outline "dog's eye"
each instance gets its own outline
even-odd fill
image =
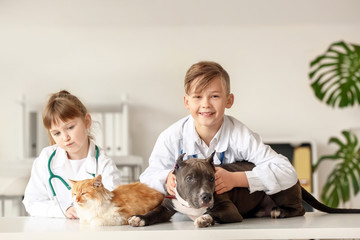
[[[185,179],[186,182],[191,182],[193,180],[192,176],[187,176]]]
[[[210,177],[209,181],[210,179],[210,182],[212,182],[214,181],[214,177]]]

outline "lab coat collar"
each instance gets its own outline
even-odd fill
[[[64,167],[65,163],[66,165],[66,160],[68,159],[67,154],[65,150],[61,148],[56,145],[56,153],[52,160],[51,167],[51,168],[55,170],[55,169]]]
[[[87,173],[95,174],[95,177],[98,173],[97,174],[96,158],[96,154],[95,143],[92,141],[90,141],[88,154],[87,159],[85,163],[85,168]],[[100,152],[100,149],[99,150]],[[100,156],[100,153],[99,154]]]
[[[200,150],[196,147],[197,137],[196,139],[197,133],[195,129],[194,120],[191,115],[190,115],[185,123],[184,122],[183,132],[182,137],[183,135],[183,142],[182,140],[183,145],[182,147],[183,153],[186,153],[186,155],[196,155],[200,154]]]
[[[199,138],[195,128],[194,120],[190,115],[188,119],[185,123],[183,129],[183,153],[185,153],[188,155],[196,155],[201,154],[200,150],[199,149],[196,145]],[[216,153],[217,152],[224,152],[228,149],[230,138],[230,120],[228,116],[224,115],[224,120],[222,124],[222,125],[217,133],[214,138],[216,138],[218,142],[215,148]]]
[[[219,130],[215,137],[217,137],[218,142],[215,148],[216,152],[224,152],[228,149],[230,140],[230,135],[231,133],[230,128],[231,124],[230,120],[228,116],[224,115],[224,119],[222,125]]]
[[[56,149],[57,152],[52,161],[52,167],[53,169],[62,168],[69,165],[68,157],[66,151],[63,149],[57,146]],[[93,141],[90,141],[88,154],[85,163],[85,170],[91,173],[95,173],[96,169],[96,157],[95,159],[96,154],[95,145]]]

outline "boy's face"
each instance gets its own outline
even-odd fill
[[[190,112],[195,121],[196,130],[197,129],[205,127],[217,131],[220,127],[223,121],[224,111],[225,113],[225,108],[229,108],[233,105],[234,98],[233,94],[227,94],[223,85],[221,78],[217,77],[210,81],[207,87],[200,91],[196,90],[197,80],[195,79],[192,85],[189,94],[184,95],[184,102],[185,106]]]

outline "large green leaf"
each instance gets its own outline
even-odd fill
[[[327,205],[333,207],[337,207],[342,202],[347,202],[350,198],[351,186],[354,194],[358,193],[360,189],[360,166],[360,148],[358,145],[358,141],[357,136],[353,133],[349,131],[343,131],[342,133],[345,138],[344,142],[338,138],[334,137],[330,138],[329,143],[337,144],[338,150],[332,155],[328,155],[321,157],[315,165],[313,168],[314,172],[316,169],[323,160],[330,160],[338,162],[335,167],[328,177],[327,181],[325,185],[322,190],[321,197],[322,201]]]
[[[344,108],[342,107],[352,106],[356,104],[360,104],[360,46],[353,44],[351,44],[340,41],[341,42],[336,42],[331,45],[324,54],[319,56],[310,63],[311,69],[309,75],[311,81],[311,85],[316,97],[320,100],[333,107],[337,107]]]

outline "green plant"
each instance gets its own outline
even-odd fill
[[[354,194],[358,193],[360,189],[359,182],[360,184],[360,149],[356,135],[349,131],[343,131],[342,133],[345,138],[345,142],[343,142],[339,139],[335,137],[330,138],[329,143],[333,143],[338,145],[338,150],[332,155],[325,155],[319,158],[318,162],[313,166],[313,171],[315,171],[323,160],[339,161],[335,167],[328,177],[328,179],[322,191],[321,196],[322,201],[328,206],[337,207],[341,201],[346,203],[350,198],[350,186],[353,186],[353,190]]]
[[[354,44],[350,44],[340,41],[332,44],[323,55],[319,56],[311,62],[310,66],[312,69],[309,75],[312,82],[311,87],[312,87],[317,98],[325,103],[334,107],[337,106],[341,108],[354,105],[356,103],[360,104],[360,46]]]
[[[311,68],[309,75],[311,81],[311,85],[316,97],[320,100],[333,107],[343,108],[360,104],[360,46],[341,41],[331,44],[325,53],[319,56],[309,64]],[[358,193],[360,188],[360,149],[358,146],[358,140],[355,134],[348,131],[343,131],[342,133],[347,141],[343,142],[335,137],[330,138],[329,143],[334,143],[339,146],[339,150],[332,155],[327,155],[320,157],[318,161],[313,167],[313,172],[317,169],[320,163],[325,159],[339,161],[334,169],[328,177],[325,185],[322,190],[321,197],[322,201],[326,204],[333,207],[337,207],[341,201],[346,203],[350,198],[350,190],[352,185],[354,195]]]

